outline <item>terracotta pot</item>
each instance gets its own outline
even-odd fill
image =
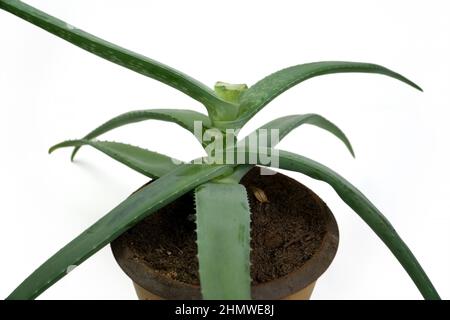
[[[310,195],[319,206],[324,217],[325,225],[325,233],[319,248],[300,268],[278,279],[252,286],[252,298],[266,300],[286,299],[291,300],[309,300],[317,280],[325,271],[331,263],[336,253],[339,240],[339,234],[337,224],[333,215],[324,202],[314,193],[308,189]],[[139,299],[144,300],[172,299],[177,300],[197,300],[201,299],[200,287],[174,280],[159,273],[140,260],[134,259],[134,254],[122,237],[120,237],[111,243],[112,252],[119,265],[132,280]],[[295,181],[296,188],[307,188],[293,179],[279,173],[285,180]]]

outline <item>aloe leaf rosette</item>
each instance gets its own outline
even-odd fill
[[[244,84],[228,84],[220,81],[212,88],[169,66],[101,39],[24,3],[16,0],[0,0],[0,8],[66,41],[99,57],[170,86],[201,103],[206,108],[206,114],[184,109],[144,109],[128,112],[110,119],[78,139],[61,142],[50,149],[73,148],[72,160],[82,146],[90,146],[136,171],[156,181],[144,187],[121,203],[61,249],[35,270],[9,295],[8,299],[34,299],[77,266],[146,217],[188,192],[193,192],[195,196],[198,252],[201,290],[204,299],[251,299],[250,258],[250,231],[251,215],[245,188],[238,182],[255,165],[271,166],[301,173],[329,184],[349,207],[366,222],[398,260],[426,299],[439,299],[439,295],[420,264],[383,214],[356,187],[332,170],[312,160],[297,154],[275,149],[277,143],[292,131],[303,125],[313,125],[336,136],[354,156],[354,151],[349,139],[334,123],[318,114],[297,114],[272,120],[248,136],[238,140],[239,130],[270,102],[288,89],[311,78],[329,74],[357,72],[383,75],[399,80],[421,91],[418,85],[398,73],[377,64],[357,62],[335,61],[316,62],[297,65],[275,72],[249,87]],[[97,140],[101,135],[119,127],[147,120],[157,120],[176,123],[191,133],[200,141],[208,156],[203,156],[186,163],[168,156],[136,146],[119,142]],[[215,157],[217,153],[211,151],[209,142],[227,146],[225,153],[237,151],[236,143],[246,146],[238,151],[245,157],[239,162],[233,155],[231,163]],[[276,156],[276,162],[261,161],[261,152],[272,157]],[[226,141],[230,136],[233,143],[231,149]],[[268,133],[276,133],[276,139],[272,139]]]

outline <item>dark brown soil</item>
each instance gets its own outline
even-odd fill
[[[325,231],[325,220],[320,200],[308,189],[297,182],[279,174],[260,176],[258,167],[248,173],[241,182],[247,189],[252,214],[251,233],[251,275],[254,284],[266,282],[284,276],[300,267],[316,252],[322,241]],[[155,213],[121,236],[121,241],[125,241],[134,253],[134,258],[143,261],[152,268],[175,280],[191,284],[199,284],[197,252],[195,229],[195,213],[193,195],[187,194],[178,200]],[[264,200],[264,194],[268,201]],[[261,189],[263,193],[261,198]]]

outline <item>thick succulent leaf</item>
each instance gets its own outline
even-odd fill
[[[184,164],[145,187],[128,198],[69,243],[43,264],[15,289],[7,299],[34,299],[53,284],[66,275],[70,271],[127,230],[152,213],[203,183],[220,175],[230,169],[226,166],[213,166]]]
[[[148,120],[158,120],[176,123],[190,132],[195,135],[195,128],[194,123],[197,121],[202,123],[202,128],[208,128],[212,125],[210,119],[205,115],[191,110],[177,109],[154,109],[152,110],[140,110],[128,112],[120,115],[106,122],[86,135],[83,139],[93,139],[107,132],[119,127],[132,123]],[[71,159],[73,160],[80,147],[75,147],[72,153]],[[196,137],[202,144],[201,137]]]
[[[200,281],[203,299],[251,299],[250,256],[250,211],[245,187],[239,184],[207,183],[198,187],[195,191],[197,214],[197,238]]]
[[[221,177],[217,178],[219,179],[213,180],[219,183],[239,183],[241,180],[254,166],[253,164],[251,165],[241,164],[234,167],[232,172],[231,172],[225,176]]]
[[[89,140],[84,139],[80,140],[71,140],[60,143],[50,148],[49,153],[64,147],[79,147],[85,145],[89,145],[106,154],[114,159],[139,172],[151,178],[158,178],[168,173],[173,170],[182,163],[182,161],[154,152],[134,146],[116,142]]]
[[[146,57],[128,50],[89,34],[18,0],[0,0],[0,8],[5,10],[49,32],[91,53],[136,72],[154,79],[166,84],[182,92],[204,104],[212,115],[219,113],[235,108],[234,106],[218,98],[212,89],[183,73],[168,66]]]
[[[414,282],[422,294],[425,299],[440,299],[436,290],[430,280],[413,254],[397,233],[391,224],[375,206],[353,185],[341,176],[327,167],[306,157],[280,150],[276,150],[275,156],[279,156],[279,168],[299,172],[304,174],[312,178],[326,182],[335,190],[342,200],[354,210],[378,236],[386,245],[398,260]]]
[[[292,87],[306,80],[317,76],[338,73],[347,73],[352,72],[380,74],[395,78],[412,86],[417,89],[422,90],[419,86],[401,75],[384,67],[375,64],[355,62],[331,61],[326,61],[322,62],[317,62],[298,65],[287,68],[274,73],[259,81],[242,94],[240,101],[240,107],[238,120],[221,125],[226,126],[241,127],[266,105],[276,97]]]
[[[334,124],[320,115],[312,114],[307,114],[303,115],[293,115],[279,118],[267,123],[245,137],[238,143],[245,143],[246,148],[250,147],[250,143],[256,143],[256,148],[263,147],[272,148],[294,129],[303,124],[309,124],[317,126],[332,133],[344,143],[352,155],[354,157],[354,152],[350,142],[343,132]],[[223,181],[230,181],[239,182],[242,177],[254,166],[251,165],[239,165],[234,169],[234,173],[228,177],[222,178]],[[278,130],[278,140],[272,141],[271,136],[271,130]],[[260,144],[259,139],[266,137],[266,141],[264,144]],[[265,134],[260,136],[260,132]],[[261,130],[267,130],[264,132]],[[250,138],[252,135],[254,138]]]
[[[271,130],[278,130],[278,139],[280,141],[294,129],[304,124],[308,124],[316,126],[325,130],[333,134],[344,143],[352,155],[354,157],[354,152],[350,142],[343,132],[334,124],[322,116],[315,114],[306,114],[302,115],[292,115],[279,118],[269,122],[259,128],[250,134],[259,137],[261,132],[265,130],[267,140],[265,146],[270,148],[275,146],[270,138]]]

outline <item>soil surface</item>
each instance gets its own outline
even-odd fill
[[[294,180],[280,174],[260,176],[260,168],[254,168],[240,181],[247,189],[252,214],[251,231],[251,276],[254,284],[266,282],[286,275],[301,267],[316,251],[320,246],[325,233],[324,207],[320,203],[318,198],[311,191]],[[177,201],[163,208],[140,223],[122,235],[120,241],[124,241],[134,253],[134,259],[139,259],[155,270],[175,280],[191,284],[199,285],[197,250],[195,228],[195,213],[193,195],[192,193],[182,197]]]

